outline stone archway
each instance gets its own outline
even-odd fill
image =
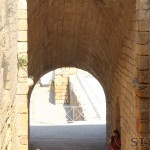
[[[116,128],[116,123],[115,119],[111,119],[112,115],[115,118],[116,110],[116,104],[120,104],[120,123],[121,133],[124,135],[121,140],[123,150],[129,149],[127,150],[133,149],[130,144],[132,137],[138,137],[149,136],[147,132],[149,129],[149,103],[149,53],[149,5],[149,1],[118,1],[110,1],[86,0],[82,1],[74,0],[67,1],[55,0],[56,1],[51,0],[47,1],[28,1],[28,52],[23,52],[24,54],[28,53],[28,76],[32,76],[35,83],[42,74],[59,67],[77,67],[92,73],[102,84],[106,93],[107,103],[107,120],[108,136],[110,135],[112,130]],[[18,90],[21,87],[26,87],[25,91],[19,91],[19,98],[23,97],[27,99],[28,88],[27,84],[20,81]],[[27,44],[27,39],[20,38],[27,35],[27,29],[23,29],[19,32],[20,36],[19,45]],[[26,12],[23,7],[20,13],[20,20],[26,20],[25,16]],[[23,118],[22,111],[20,117]],[[115,99],[119,99],[117,103]]]

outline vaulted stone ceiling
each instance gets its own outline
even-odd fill
[[[118,57],[119,51],[121,50],[123,38],[126,31],[126,26],[129,20],[130,14],[130,10],[132,10],[132,0],[28,0],[28,24],[29,28],[28,33],[29,49],[28,53],[29,57],[29,75],[34,77],[35,81],[39,79],[42,75],[50,71],[59,67],[67,67],[71,66],[83,69],[93,74],[101,83],[105,89],[110,86],[110,82],[107,80],[111,81]]]

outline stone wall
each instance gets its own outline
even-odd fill
[[[55,90],[54,92],[55,98],[55,103],[64,104],[68,104],[70,103],[69,98],[70,100],[69,95],[69,75],[72,75],[76,73],[76,68],[63,68],[59,69],[56,69],[55,72],[54,86]]]
[[[0,3],[0,70],[0,121],[0,149],[3,150],[11,150],[16,149],[16,123],[15,125],[16,117],[16,107],[15,103],[16,99],[17,81],[17,33],[17,0],[1,0]]]
[[[27,96],[28,91],[27,78],[27,6],[26,1],[22,0],[16,1],[18,0],[2,0],[0,3],[0,22],[1,20],[0,29],[0,63],[1,67],[0,74],[0,117],[1,118],[0,123],[0,149],[3,150],[7,149],[8,150],[20,150],[27,149],[28,145],[27,144],[28,125]]]
[[[18,0],[18,24],[17,22],[18,28],[18,45],[17,49],[18,53],[18,84],[16,100],[16,109],[17,119],[16,123],[17,129],[17,133],[16,131],[17,137],[16,144],[17,150],[27,150],[28,148],[28,124],[29,126],[28,113],[29,113],[28,108],[29,103],[28,98],[29,86],[33,85],[32,84],[32,79],[29,79],[28,76],[27,66],[28,60],[27,52],[28,48],[27,41],[27,32],[28,28],[27,23],[27,1],[25,0]]]
[[[29,74],[35,77],[35,81],[44,73],[59,67],[76,67],[88,71],[96,77],[102,85],[106,94],[107,104],[107,124],[108,138],[113,130],[117,128],[120,129],[122,137],[122,149],[125,150],[136,149],[130,146],[130,142],[131,137],[148,136],[149,128],[149,65],[149,0],[105,0],[101,1],[97,0],[87,0],[81,1],[71,0],[66,2],[55,0],[56,1],[29,1],[28,5],[29,7]]]
[[[150,73],[149,66],[149,22],[150,2],[147,0],[142,1],[137,1],[135,6],[134,4],[133,7],[132,17],[128,19],[130,20],[128,27],[128,31],[125,35],[125,38],[123,44],[123,49],[121,50],[119,59],[114,76],[113,85],[108,98],[109,100],[107,106],[107,116],[109,117],[108,121],[108,133],[110,134],[112,130],[116,129],[116,128],[120,129],[121,133],[121,140],[122,150],[144,149],[149,149],[147,146],[146,148],[140,147],[131,147],[131,138],[149,137],[149,110],[150,112],[149,101],[150,96],[149,87],[149,71]]]
[[[149,0],[105,0],[101,1],[97,0],[89,0],[81,1],[71,0],[64,3],[57,0],[43,1],[28,1],[28,37],[29,51],[27,51],[27,8],[26,0],[1,0],[0,5],[0,63],[1,67],[0,74],[0,119],[0,149],[28,150],[28,111],[27,107],[29,98],[28,95],[28,86],[27,82],[28,74],[33,77],[34,82],[38,81],[40,77],[46,73],[59,67],[76,67],[87,71],[94,75],[101,83],[105,91],[107,102],[107,114],[108,136],[110,136],[112,130],[118,128],[121,132],[122,150],[131,150],[136,148],[130,146],[130,137],[140,137],[149,136],[149,99],[150,95],[149,84],[149,65],[149,20],[150,4]],[[19,66],[18,78],[17,75],[17,50],[18,52],[18,57],[21,62]],[[27,69],[27,52],[29,57],[28,70]],[[18,44],[17,41],[17,33],[18,35]]]

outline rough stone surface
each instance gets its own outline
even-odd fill
[[[68,88],[69,82],[69,75],[72,75],[76,73],[76,68],[63,68],[59,69],[56,69],[55,72],[54,87],[54,91],[55,95],[54,93],[55,99],[55,103],[65,104],[69,104],[70,103],[69,98],[69,86]]]
[[[15,149],[16,139],[16,123],[15,125],[16,114],[15,112],[16,108],[15,104],[16,96],[15,98],[17,87],[17,0],[1,0],[0,3],[0,69],[1,67],[0,74],[0,149],[2,150],[6,150],[6,149],[10,150]]]
[[[121,136],[122,150],[133,150],[137,148],[130,146],[130,137],[144,137],[149,136],[149,116],[143,116],[146,111],[149,115],[149,109],[143,112],[142,107],[137,107],[143,99],[149,99],[149,73],[149,25],[150,1],[148,0],[95,0],[71,0],[67,1],[63,0],[41,0],[37,1],[15,0],[0,0],[0,63],[1,67],[0,74],[0,116],[1,120],[0,127],[0,149],[5,150],[5,149],[24,150],[29,146],[20,144],[21,135],[19,129],[16,133],[16,120],[23,120],[24,115],[28,116],[28,112],[19,112],[20,103],[27,106],[27,92],[30,96],[33,86],[28,93],[26,82],[29,75],[36,83],[41,76],[50,71],[60,67],[76,67],[87,71],[94,75],[101,83],[105,92],[107,100],[107,137],[110,136],[112,130],[118,128],[121,132]],[[28,58],[23,58],[24,63],[19,65],[19,70],[20,74],[17,75],[17,51],[19,56],[24,56],[30,58],[26,61],[24,60]],[[23,126],[21,124],[20,128],[25,129],[26,135],[28,135],[27,124]],[[28,18],[28,29],[26,25],[27,16]],[[143,101],[147,105],[149,106],[149,102]],[[16,91],[20,92],[16,96]],[[28,38],[27,35],[27,28],[28,30]],[[23,20],[23,26],[21,20]],[[25,88],[25,90],[19,90]]]

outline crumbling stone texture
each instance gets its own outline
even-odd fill
[[[1,0],[0,3],[0,69],[1,67],[0,74],[0,149],[2,150],[9,149],[7,150],[14,149],[15,149],[16,135],[16,125],[15,123],[16,115],[15,111],[16,107],[15,103],[16,99],[17,81],[17,1],[15,0]]]
[[[28,58],[27,53],[28,49],[27,40],[28,42],[27,33],[28,28],[27,23],[27,1],[25,0],[19,0],[18,3],[18,24],[17,22],[18,28],[18,45],[17,49],[18,53],[18,84],[16,100],[16,109],[17,117],[16,122],[17,130],[16,135],[17,133],[17,138],[16,142],[17,150],[27,150],[28,148],[28,128],[29,124],[28,113],[28,100],[27,96],[29,91],[28,78],[28,73],[27,68]]]

